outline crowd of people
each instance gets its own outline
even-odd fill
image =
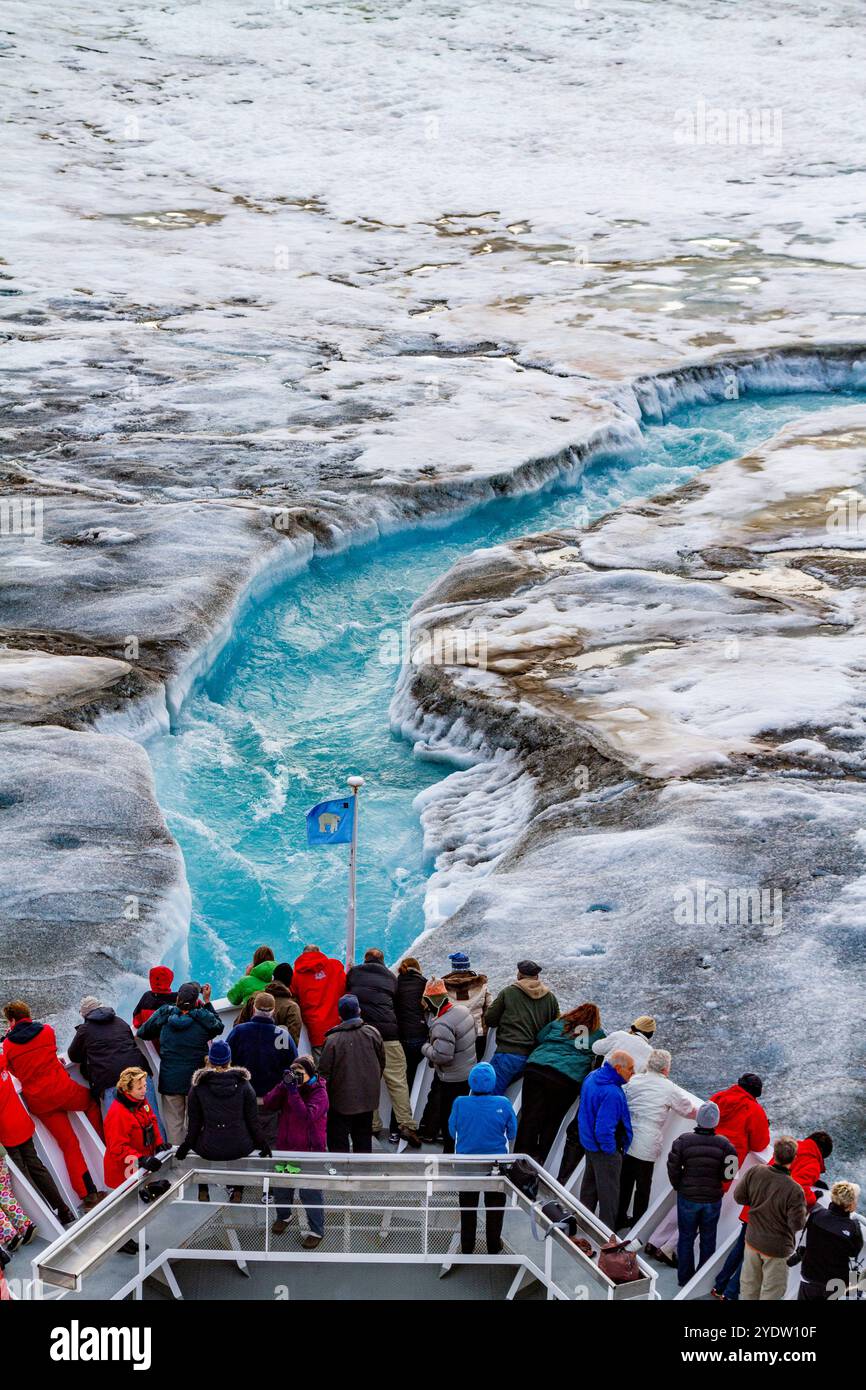
[[[801,1140],[779,1136],[770,1163],[756,1162],[771,1142],[761,1078],[749,1071],[701,1104],[671,1079],[672,1053],[655,1046],[656,1021],[645,1013],[623,1028],[606,1033],[597,1004],[588,1001],[564,1012],[533,959],[519,961],[515,980],[494,996],[464,951],[451,954],[448,974],[427,978],[417,958],[405,957],[395,973],[374,947],[351,969],[309,944],[294,963],[277,962],[271,947],[261,946],[227,997],[240,1013],[226,1036],[208,986],[190,980],[175,990],[172,971],[156,965],[128,1024],[96,997],[85,997],[67,1055],[87,1084],[76,1082],[58,1054],[56,1034],[19,999],[3,1007],[8,1029],[0,1045],[0,1264],[33,1239],[34,1227],[16,1201],[6,1154],[65,1226],[76,1217],[34,1147],[35,1118],[59,1144],[71,1188],[86,1212],[134,1173],[157,1174],[170,1151],[225,1165],[255,1153],[371,1153],[375,1135],[414,1148],[440,1142],[446,1153],[505,1155],[512,1149],[546,1163],[568,1112],[577,1109],[565,1131],[558,1181],[567,1185],[583,1160],[580,1201],[614,1232],[634,1229],[649,1209],[655,1167],[663,1157],[676,1200],[675,1220],[657,1227],[645,1253],[674,1266],[682,1287],[713,1254],[724,1193],[733,1185],[742,1227],[712,1290],[719,1300],[783,1298],[791,1263],[802,1263],[800,1299],[840,1297],[863,1243],[856,1183],[834,1182],[826,1207],[817,1200],[834,1142],[822,1129]],[[303,1248],[315,1249],[326,1233],[324,1193],[304,1188],[297,1193],[306,1218]],[[102,1174],[91,1173],[69,1116],[85,1114],[106,1146]],[[459,1192],[462,1251],[475,1251],[479,1193]],[[505,1197],[485,1195],[486,1242],[491,1255],[501,1250]],[[417,1069],[424,1064],[433,1072],[423,1115],[416,1122],[410,1097]],[[275,1188],[274,1236],[287,1231],[295,1191],[289,1186]],[[663,1153],[667,1121],[672,1112],[695,1123]],[[383,1082],[392,1106],[387,1133],[378,1110]],[[151,1043],[159,1055],[157,1088],[143,1043]],[[505,1092],[523,1082],[519,1118]],[[495,1047],[486,1063],[488,1030],[495,1029]],[[239,1186],[228,1191],[230,1203],[244,1200]],[[298,1055],[304,1028],[310,1052]]]

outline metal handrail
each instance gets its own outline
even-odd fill
[[[139,1191],[153,1175],[132,1176],[72,1230],[64,1233],[34,1260],[35,1279],[53,1287],[80,1293],[84,1282],[125,1243],[138,1236],[140,1248],[139,1271],[123,1288],[140,1290],[143,1280],[172,1259],[255,1260],[294,1261],[308,1259],[335,1262],[482,1263],[502,1257],[429,1252],[428,1241],[430,1214],[452,1220],[459,1207],[431,1205],[431,1199],[441,1193],[500,1191],[510,1199],[509,1208],[528,1216],[536,1205],[510,1181],[507,1169],[517,1155],[345,1155],[284,1153],[269,1159],[253,1158],[234,1164],[204,1166],[198,1159],[170,1178],[167,1190],[146,1206],[139,1201]],[[234,1241],[229,1251],[178,1245],[176,1228],[150,1263],[144,1257],[144,1231],[150,1236],[156,1219],[174,1204],[189,1208],[203,1205],[186,1198],[185,1188],[195,1184],[259,1188],[267,1199],[275,1188],[310,1188],[337,1195],[385,1190],[399,1200],[369,1203],[346,1201],[326,1204],[332,1216],[381,1215],[384,1223],[411,1211],[419,1217],[417,1252],[275,1251],[270,1247],[268,1211],[265,1207],[265,1248],[242,1251]],[[550,1272],[554,1248],[565,1253],[575,1273],[590,1277],[605,1297],[615,1296],[616,1287],[572,1241],[540,1217],[546,1238],[528,1241],[522,1251],[508,1250],[505,1260],[544,1282],[549,1297],[566,1298],[574,1296],[557,1285]],[[608,1233],[601,1223],[529,1158],[537,1172],[542,1199],[555,1198],[576,1218],[580,1230],[602,1245]],[[635,1287],[631,1296],[654,1297],[654,1272],[641,1263],[641,1290]],[[230,1205],[223,1199],[208,1204],[231,1210],[262,1211],[261,1200]],[[422,1196],[419,1206],[400,1204],[399,1197],[412,1191]],[[275,1173],[274,1161],[290,1161],[298,1172]]]

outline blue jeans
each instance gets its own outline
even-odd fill
[[[299,1189],[298,1194],[304,1207],[311,1233],[323,1238],[325,1229],[324,1212],[324,1197],[321,1190]],[[274,1195],[277,1202],[290,1203],[294,1195],[294,1189],[288,1188],[274,1188]],[[277,1217],[282,1220],[288,1220],[290,1215],[291,1207],[277,1205]]]
[[[521,1077],[526,1067],[528,1058],[520,1054],[505,1052],[497,1049],[494,1053],[491,1062],[496,1075],[496,1085],[495,1094],[505,1095],[508,1086]]]
[[[694,1257],[695,1238],[699,1235],[699,1254],[698,1269],[712,1256],[716,1247],[716,1233],[722,1198],[714,1202],[695,1202],[678,1195],[677,1204],[678,1222],[677,1271],[680,1288],[690,1282],[696,1271]]]
[[[730,1251],[720,1273],[715,1277],[714,1286],[716,1292],[720,1294],[728,1301],[739,1301],[741,1272],[744,1258],[747,1229],[747,1223],[741,1221],[739,1234],[736,1241]]]

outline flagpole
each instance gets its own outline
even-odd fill
[[[349,892],[346,931],[346,969],[348,970],[354,963],[356,928],[356,874],[358,825],[360,805],[358,793],[364,785],[364,777],[352,776],[346,780],[353,792],[353,824],[349,863]]]

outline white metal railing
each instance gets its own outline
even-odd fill
[[[499,1265],[513,1270],[509,1299],[527,1279],[539,1281],[548,1299],[575,1301],[655,1298],[654,1271],[641,1263],[641,1278],[629,1284],[614,1285],[588,1255],[538,1213],[540,1203],[556,1198],[575,1219],[579,1234],[597,1251],[609,1234],[600,1223],[535,1164],[540,1190],[533,1204],[509,1181],[508,1158],[450,1155],[347,1155],[275,1154],[273,1159],[247,1159],[223,1165],[194,1162],[166,1165],[170,1188],[148,1206],[139,1199],[149,1175],[131,1178],[33,1260],[35,1289],[64,1290],[67,1294],[114,1299],[140,1298],[146,1278],[161,1276],[177,1298],[182,1296],[175,1266],[189,1260],[246,1268],[250,1263],[370,1265],[380,1264],[437,1265],[443,1274],[460,1265]],[[276,1189],[321,1193],[326,1237],[314,1251],[285,1245],[271,1233]],[[495,1256],[485,1253],[483,1196],[492,1192],[504,1197],[503,1251]],[[479,1193],[479,1254],[460,1253],[460,1192]],[[128,1257],[112,1258],[131,1239],[138,1243],[138,1263],[130,1275]],[[243,1188],[243,1202],[230,1202],[224,1189]],[[208,1202],[198,1201],[198,1184],[208,1184]],[[277,1173],[275,1162],[289,1163],[295,1171]]]
[[[657,1245],[676,1239],[676,1195],[667,1182],[666,1156],[675,1137],[693,1127],[694,1121],[671,1112],[662,1135],[662,1155],[656,1165],[648,1211],[629,1231],[630,1238],[643,1244],[650,1240]],[[660,1282],[665,1296],[685,1300],[705,1297],[739,1231],[739,1205],[733,1200],[733,1188],[725,1196],[718,1226],[716,1253],[684,1289],[676,1291],[665,1286],[672,1281],[668,1276]],[[79,1203],[70,1183],[61,1150],[43,1124],[36,1118],[35,1147],[73,1211]],[[40,1234],[54,1240],[62,1228],[23,1174],[10,1165],[14,1189],[25,1211],[40,1227]],[[69,1117],[96,1185],[101,1187],[104,1150],[101,1140],[82,1113],[70,1112]],[[428,1066],[418,1066],[410,1097],[414,1116],[419,1120],[428,1096],[433,1073]],[[576,1111],[576,1102],[565,1116],[549,1154],[544,1158],[545,1180],[551,1184],[560,1164],[566,1127]],[[214,1000],[214,1007],[229,1032],[240,1010],[224,999]],[[584,1168],[581,1163],[564,1186],[570,1199],[576,1201]],[[152,1044],[138,1042],[158,1083],[159,1056]],[[383,1082],[379,1109],[383,1127],[387,1131],[391,1110],[390,1100]],[[518,1081],[509,1088],[508,1094],[519,1113],[521,1087]],[[748,1155],[743,1170],[770,1157],[769,1149],[762,1155]],[[495,1030],[489,1030],[485,1054],[488,1058],[495,1049]],[[386,1153],[371,1156],[381,1169],[393,1156]],[[300,1051],[311,1051],[305,1028],[298,1043]],[[797,1274],[793,1274],[789,1296],[796,1296]],[[81,1080],[78,1068],[68,1067],[75,1080]],[[398,1153],[406,1153],[405,1141],[400,1142]],[[76,1230],[89,1218],[76,1222]],[[423,1162],[439,1156],[428,1154]],[[701,1098],[693,1096],[696,1106]],[[326,1156],[341,1160],[342,1156]]]

